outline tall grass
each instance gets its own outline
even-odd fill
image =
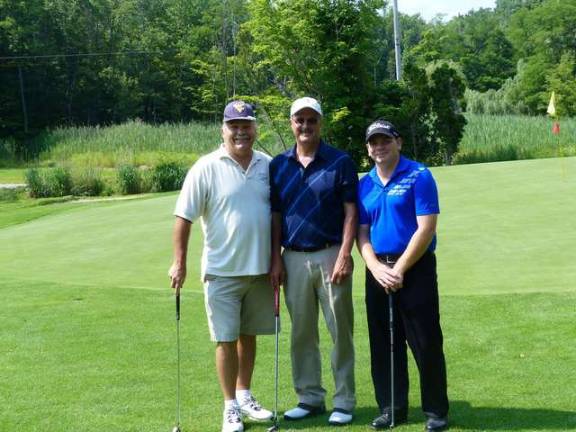
[[[105,127],[62,127],[51,130],[38,137],[33,144],[42,150],[39,156],[40,166],[60,166],[64,163],[69,166],[111,168],[129,165],[153,167],[161,163],[177,162],[190,167],[198,157],[215,149],[221,141],[219,124],[208,124],[198,123],[151,125],[135,120],[123,124]],[[576,156],[576,119],[561,119],[561,132],[559,136],[551,134],[552,120],[546,117],[535,117],[516,115],[466,114],[468,124],[453,163],[458,164],[568,156]],[[259,127],[259,138],[254,147],[273,155],[284,149],[276,133],[267,122],[260,122]],[[10,142],[4,140],[0,154],[6,167],[10,166]],[[292,141],[286,141],[289,146]]]
[[[47,165],[68,161],[75,165],[83,165],[105,167],[114,167],[128,164],[154,166],[159,160],[166,161],[181,160],[191,156],[190,164],[194,162],[199,155],[205,154],[217,148],[221,141],[220,124],[199,123],[150,125],[139,121],[131,121],[123,124],[106,127],[60,127],[43,134],[39,139],[39,147],[42,151],[39,157],[40,164]],[[276,151],[274,137],[265,133],[263,139],[255,147],[269,151]]]
[[[219,145],[219,127],[215,125],[197,123],[152,125],[146,124],[139,121],[131,121],[123,124],[106,127],[59,127],[39,137],[40,146],[43,150],[40,156],[40,163],[71,161],[81,164],[107,167],[116,166],[120,164],[150,164],[150,159],[158,158],[158,153],[171,154],[192,154],[199,155],[208,152]]]
[[[464,135],[459,147],[459,151],[454,160],[455,164],[543,158],[576,155],[576,119],[564,119],[560,121],[561,131],[558,136],[551,133],[553,122],[550,118],[518,115],[494,115],[466,114],[468,122],[465,128]]]

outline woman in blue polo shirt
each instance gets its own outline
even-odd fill
[[[422,408],[427,418],[425,431],[439,431],[447,428],[448,398],[442,331],[440,325],[435,250],[437,216],[439,212],[437,187],[430,171],[422,165],[400,155],[402,139],[394,126],[385,120],[377,120],[368,127],[366,137],[368,154],[375,163],[374,168],[360,180],[358,197],[359,218],[358,247],[366,263],[366,302],[371,354],[372,377],[380,414],[372,423],[373,429],[390,428],[392,421],[391,401],[394,400],[394,424],[407,421],[408,403],[408,374],[406,341],[410,347],[419,370]],[[391,398],[389,308],[389,296],[393,296],[394,329],[394,398]]]

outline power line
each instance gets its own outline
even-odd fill
[[[29,55],[7,56],[0,56],[0,60],[24,60],[47,59],[59,58],[80,57],[114,56],[133,55],[165,54],[171,53],[175,53],[176,49],[172,51],[127,51],[117,52],[95,53],[87,53],[65,54],[36,55]]]

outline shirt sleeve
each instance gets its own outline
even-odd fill
[[[272,212],[281,212],[281,202],[280,198],[278,185],[275,178],[276,168],[277,161],[273,161],[270,163],[269,168],[270,194],[270,204]]]
[[[205,210],[207,192],[206,188],[208,184],[205,177],[206,174],[202,164],[197,162],[189,171],[186,177],[178,198],[174,212],[174,215],[185,219],[191,222],[193,222],[203,215]]]
[[[424,168],[418,177],[414,186],[415,206],[416,215],[420,216],[440,213],[437,188],[436,183],[431,173],[428,169]]]
[[[359,220],[359,225],[371,224],[370,216],[366,208],[362,199],[362,192],[363,182],[359,182],[357,189],[357,204]]]
[[[358,175],[356,167],[354,163],[350,157],[346,157],[342,164],[342,179],[341,183],[342,191],[342,197],[344,202],[353,203],[357,203]]]

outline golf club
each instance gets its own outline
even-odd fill
[[[389,319],[390,341],[390,380],[391,404],[390,402],[391,410],[391,417],[390,428],[393,428],[395,425],[395,412],[394,389],[394,324],[393,301],[393,296],[391,291],[388,295],[389,305]]]
[[[172,432],[181,432],[180,425],[180,294],[177,289],[175,299],[176,297],[176,327],[177,349],[177,380],[176,403],[176,425],[172,430]]]
[[[274,288],[274,303],[275,325],[275,399],[273,419],[272,418],[273,424],[270,428],[268,428],[267,432],[275,432],[279,430],[278,415],[278,389],[279,367],[279,307],[280,309],[279,301],[279,287]]]

